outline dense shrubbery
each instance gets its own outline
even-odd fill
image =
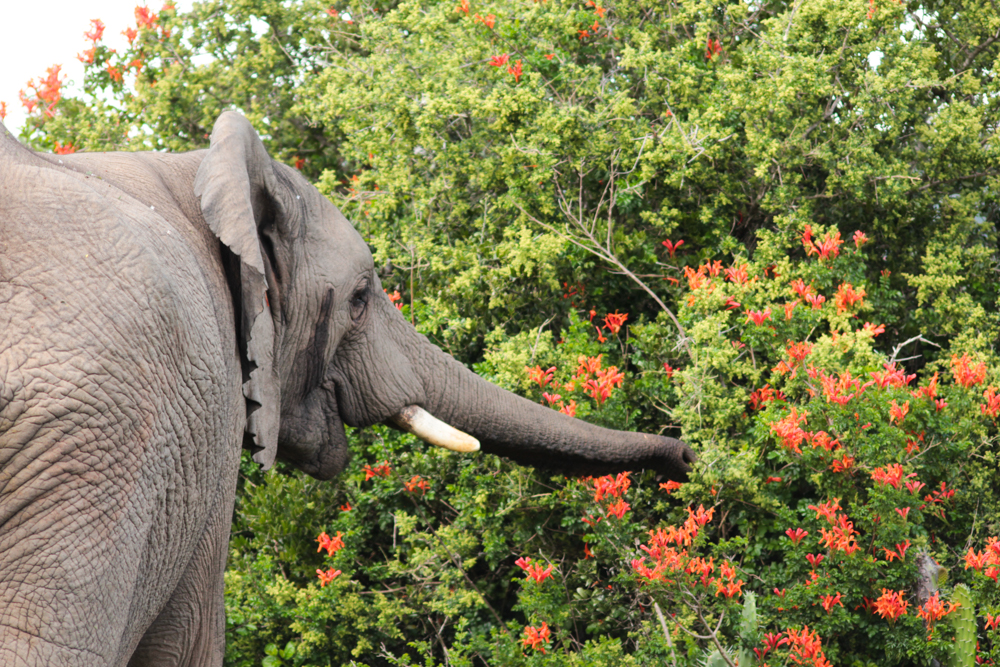
[[[803,2],[794,3],[467,1],[354,4],[245,2],[198,4],[192,14],[142,12],[128,53],[111,53],[93,38],[83,96],[62,99],[57,76],[25,97],[38,105],[23,138],[45,149],[184,149],[202,146],[218,111],[233,104],[254,120],[275,156],[303,169],[352,218],[373,247],[383,281],[421,331],[498,384],[597,424],[680,435],[700,453],[698,470],[679,488],[645,473],[592,480],[565,479],[484,455],[469,457],[440,452],[386,428],[351,433],[355,459],[338,482],[319,483],[282,468],[264,476],[247,463],[241,482],[227,583],[228,665],[425,664],[734,664],[926,665],[958,654],[998,660],[1000,477],[997,460],[997,120],[998,15],[989,3]]]

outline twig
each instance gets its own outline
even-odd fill
[[[668,630],[664,616],[657,602],[655,601],[652,603],[657,615],[667,643],[671,653],[671,660],[674,666],[677,667],[676,656],[669,631]]]
[[[895,363],[897,355],[898,355],[902,348],[911,343],[919,340],[931,345],[940,349],[941,346],[934,343],[924,338],[920,334],[901,343],[894,348],[893,354],[888,363]]]

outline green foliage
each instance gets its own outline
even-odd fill
[[[680,435],[697,449],[701,461],[686,485],[663,489],[651,473],[594,481],[567,480],[489,456],[445,454],[383,427],[350,434],[354,459],[338,481],[322,484],[280,467],[266,476],[244,463],[226,581],[228,665],[520,665],[741,664],[925,665],[946,660],[998,660],[1000,497],[997,464],[997,235],[998,13],[986,0],[903,3],[880,0],[749,3],[543,0],[406,0],[400,3],[199,2],[190,14],[165,9],[139,29],[129,51],[116,55],[95,39],[82,94],[37,107],[22,138],[41,149],[186,149],[203,147],[219,110],[238,107],[255,123],[273,156],[301,168],[355,223],[373,249],[385,288],[400,294],[403,314],[434,341],[499,385],[604,426]],[[938,588],[946,621],[924,622],[917,586]],[[343,548],[315,551],[320,533],[343,538]],[[688,530],[692,543],[654,542],[671,531]],[[606,316],[625,311],[629,319],[616,331]],[[694,515],[711,518],[693,532],[684,526]]]

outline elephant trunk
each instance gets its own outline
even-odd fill
[[[393,325],[395,337],[422,381],[426,396],[423,407],[434,417],[479,440],[483,451],[506,456],[520,463],[577,474],[607,474],[628,470],[653,469],[673,479],[683,479],[696,457],[688,447],[676,439],[654,435],[617,431],[592,425],[508,392],[484,380],[432,344],[400,318]]]

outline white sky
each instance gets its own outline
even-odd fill
[[[0,101],[6,102],[8,114],[4,123],[15,136],[19,133],[25,117],[24,110],[19,100],[18,91],[24,88],[28,80],[44,75],[47,68],[59,63],[67,75],[67,87],[72,90],[72,83],[83,84],[83,66],[75,56],[90,46],[83,33],[90,29],[90,19],[99,18],[106,24],[104,43],[121,51],[127,44],[121,33],[126,27],[135,25],[134,8],[147,3],[142,0],[59,0],[35,2],[28,0],[9,0],[4,2],[0,24]],[[191,0],[182,0],[174,3],[180,10],[189,10],[192,4]],[[155,0],[148,4],[157,13],[164,2]]]

